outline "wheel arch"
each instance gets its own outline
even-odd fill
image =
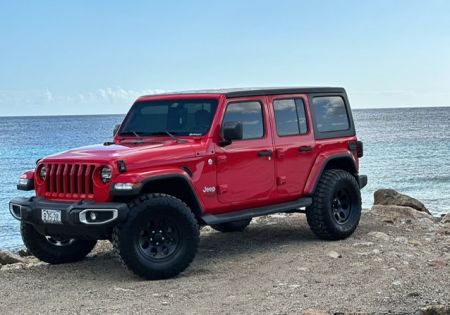
[[[197,220],[201,220],[201,216],[203,212],[203,207],[195,192],[194,188],[191,183],[190,180],[181,174],[168,174],[166,175],[160,175],[144,179],[141,183],[142,185],[139,192],[139,195],[151,193],[164,193],[175,197],[181,200],[187,204],[194,214]]]
[[[341,169],[347,171],[351,174],[357,179],[358,172],[358,168],[355,159],[353,155],[345,153],[340,153],[327,156],[319,156],[316,161],[311,171],[305,186],[304,193],[306,195],[311,195],[315,193],[316,188],[321,176],[326,170],[335,169]]]

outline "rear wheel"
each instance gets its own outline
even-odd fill
[[[197,251],[199,240],[199,231],[196,219],[192,212],[187,205],[175,197],[163,194],[147,194],[131,202],[129,219],[114,229],[112,238],[114,247],[124,265],[136,274],[144,278],[153,280],[173,277],[187,268],[194,258]]]
[[[311,206],[306,209],[307,220],[312,230],[319,238],[329,240],[336,240],[343,239],[351,235],[357,227],[361,216],[361,200],[360,191],[358,183],[353,175],[343,170],[326,170],[320,179],[313,197],[313,202]]]
[[[245,219],[241,220],[212,225],[210,226],[214,229],[221,232],[232,232],[243,231],[250,223],[252,219]]]
[[[87,255],[88,255],[95,246],[98,241],[91,240],[63,239],[51,236],[46,236],[38,233],[32,225],[21,221],[21,232],[23,241],[30,253],[42,261],[52,264],[58,264],[75,262],[83,259]]]

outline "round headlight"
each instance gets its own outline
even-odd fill
[[[44,164],[40,169],[39,174],[41,179],[44,180],[45,180],[46,176],[46,168]]]
[[[100,177],[103,182],[104,183],[108,183],[110,180],[112,176],[112,170],[108,167],[106,166],[101,169]]]

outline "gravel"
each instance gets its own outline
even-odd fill
[[[223,314],[326,314],[343,313],[410,314],[437,304],[446,312],[450,303],[450,234],[438,233],[439,229],[413,222],[396,225],[385,223],[370,212],[364,212],[360,225],[354,235],[343,241],[330,242],[318,240],[310,231],[303,214],[298,214],[254,219],[247,231],[235,233],[220,233],[207,228],[203,228],[199,253],[190,267],[177,278],[161,281],[143,281],[126,270],[114,259],[109,242],[101,242],[90,256],[82,262],[63,265],[50,265],[38,262],[32,257],[27,257],[27,262],[3,266],[0,270],[0,314],[39,314],[53,313],[64,314],[137,313],[182,314],[218,313]]]

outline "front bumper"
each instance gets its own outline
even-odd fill
[[[38,232],[45,235],[60,236],[83,239],[98,239],[107,238],[111,231],[112,227],[125,220],[129,211],[127,204],[123,203],[97,203],[89,201],[69,202],[61,202],[51,201],[38,197],[25,198],[19,197],[9,201],[9,208],[13,217],[24,222],[32,224]],[[60,210],[60,223],[47,223],[42,220],[42,209],[56,210]],[[95,220],[93,220],[91,213],[95,213]]]

